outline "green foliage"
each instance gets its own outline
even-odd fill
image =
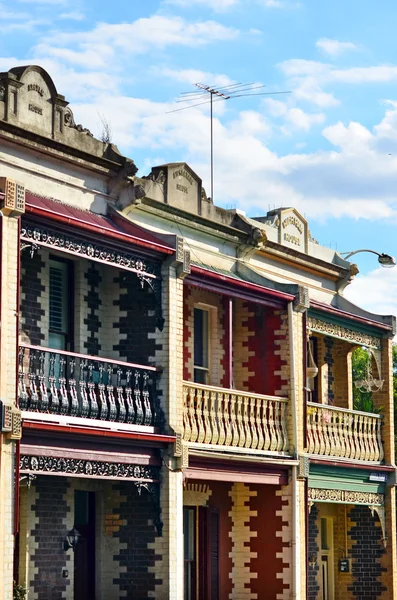
[[[352,354],[352,372],[353,382],[366,378],[368,369],[368,362],[373,359],[364,348],[356,348]],[[365,392],[361,391],[353,384],[353,406],[354,410],[363,411],[361,412],[377,413],[382,412],[374,406],[372,395],[372,392]]]
[[[24,600],[26,599],[27,589],[25,585],[26,584],[19,584],[14,581],[13,592],[13,600]]]

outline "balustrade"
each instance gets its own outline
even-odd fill
[[[257,452],[287,453],[289,446],[287,431],[287,410],[288,402],[286,398],[259,395],[236,390],[226,389],[193,383],[184,382],[184,440],[188,442],[250,450]]]
[[[381,435],[381,415],[345,409],[314,403],[308,403],[307,410],[307,452],[312,454],[375,462],[381,462],[384,456]]]
[[[156,398],[155,383],[157,372],[155,367],[137,365],[125,362],[28,345],[19,347],[19,406],[22,410],[79,417],[103,421],[111,421],[133,425],[154,426],[162,426],[163,415]]]

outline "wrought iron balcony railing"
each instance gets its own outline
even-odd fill
[[[30,345],[21,345],[19,349],[19,407],[23,410],[75,417],[81,417],[99,421],[108,421],[133,425],[163,427],[163,413],[158,404],[155,387],[158,370],[154,367],[141,365]]]
[[[287,415],[288,399],[279,397],[259,395],[237,390],[227,389],[194,383],[184,382],[184,440],[191,443],[209,448],[246,452],[266,454],[270,453],[283,454],[288,453],[289,445],[287,429]]]
[[[313,403],[307,403],[307,452],[311,454],[336,457],[362,461],[381,462],[384,456],[381,434],[381,415]]]

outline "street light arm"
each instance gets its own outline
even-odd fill
[[[352,256],[358,253],[365,252],[373,253],[378,256],[378,261],[382,267],[390,268],[396,266],[396,261],[394,257],[385,253],[380,253],[370,249],[360,249],[350,252],[346,252],[340,253],[346,261]]]
[[[349,259],[352,256],[358,253],[364,252],[368,252],[376,254],[377,256],[381,256],[381,253],[379,253],[373,250],[367,249],[360,249],[350,252],[345,252],[341,253],[342,257],[343,255],[345,259]]]

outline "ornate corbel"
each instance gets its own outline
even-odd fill
[[[156,528],[158,536],[162,537],[163,523],[161,517],[160,492],[160,483],[145,483],[138,481],[133,482],[137,489],[139,496],[142,492],[142,489],[146,489],[149,494],[151,498],[155,514],[154,520],[154,524]]]
[[[369,505],[368,507],[371,512],[372,516],[373,517],[374,517],[376,512],[379,519],[381,525],[383,537],[382,538],[382,542],[384,547],[386,548],[387,544],[386,526],[386,522],[385,509],[384,505]]]

